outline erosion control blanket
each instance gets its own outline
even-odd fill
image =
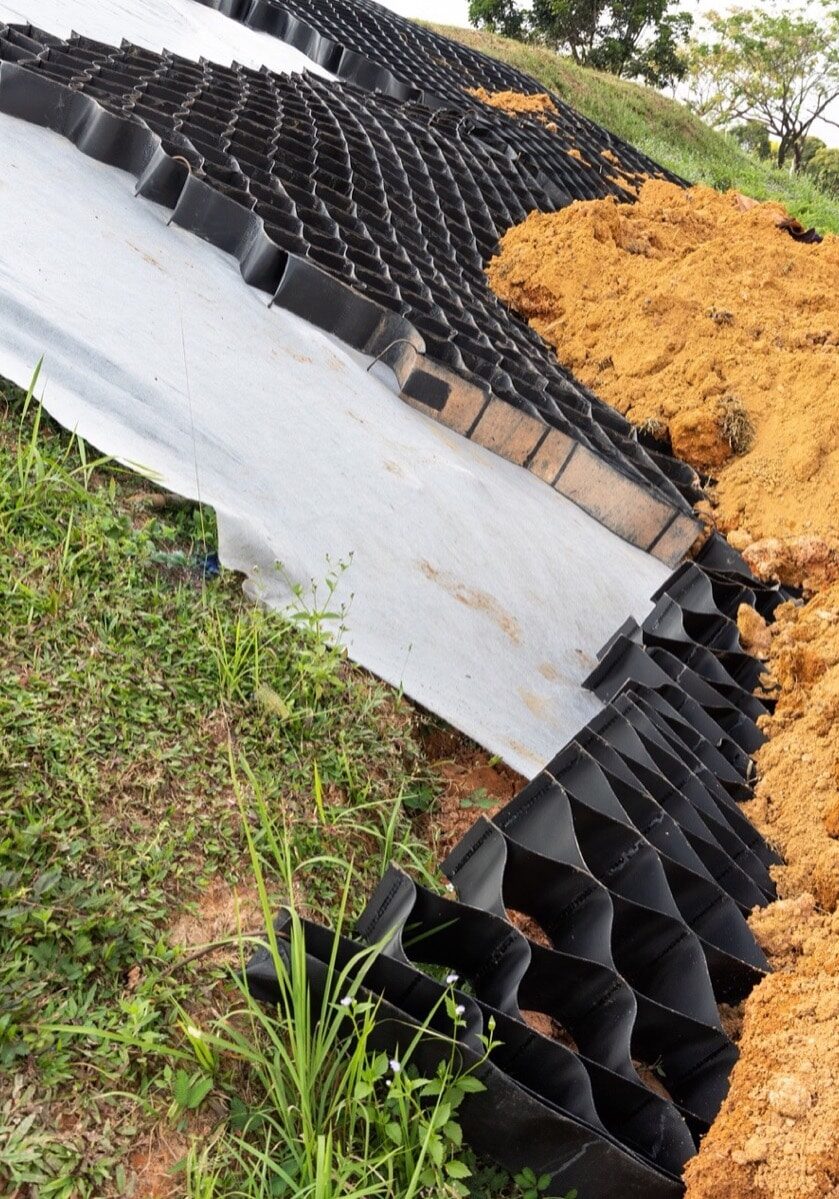
[[[2,114],[0,128],[5,168],[0,188],[0,374],[26,386],[41,355],[45,360],[38,392],[50,414],[104,451],[148,473],[162,485],[212,506],[218,512],[221,560],[248,575],[248,590],[273,606],[325,603],[327,576],[338,582],[328,608],[344,615],[328,624],[358,661],[529,775],[602,706],[578,685],[594,665],[594,652],[630,613],[642,621],[668,568],[618,538],[529,473],[413,411],[359,357],[244,284],[235,261],[169,221],[168,211],[135,196],[130,175],[90,160],[57,134]],[[219,15],[189,3],[80,6],[35,0],[25,12],[0,3],[0,17],[117,39],[118,35],[194,57],[209,53],[293,70],[306,60],[281,44],[227,22],[227,54],[217,43]],[[170,31],[149,29],[153,12],[178,16]]]

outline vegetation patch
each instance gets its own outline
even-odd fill
[[[0,421],[0,589],[4,597],[0,683],[0,1193],[19,1199],[84,1199],[135,1196],[400,1195],[409,1148],[416,1166],[424,1135],[414,1121],[404,1154],[385,1126],[370,1126],[373,1149],[304,1133],[279,1106],[282,1053],[317,1053],[315,1031],[294,1047],[290,1028],[271,1029],[236,980],[270,913],[290,897],[307,916],[350,921],[391,858],[431,883],[435,856],[423,832],[440,774],[421,744],[439,725],[352,663],[330,641],[329,582],[288,617],[254,608],[243,596],[239,578],[217,567],[213,513],[162,493],[51,424],[32,397],[3,385]],[[467,1182],[473,1194],[500,1193],[505,1179],[480,1169],[457,1139],[454,1114],[437,1164],[425,1154],[417,1185],[440,1167],[438,1195]],[[368,1168],[364,1190],[312,1190],[318,1152],[332,1155],[319,1177],[343,1180]],[[299,1150],[299,1176],[273,1168]],[[352,1068],[379,1071],[380,1060],[360,1054]],[[311,1100],[326,1103],[327,1083]],[[324,1080],[333,1059],[321,1058]]]

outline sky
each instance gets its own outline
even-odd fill
[[[443,24],[468,26],[468,0],[379,0],[385,7],[406,17],[413,17]],[[735,5],[729,0],[684,0],[680,7],[698,17],[702,12],[712,8],[724,11]],[[812,131],[829,145],[839,146],[839,129],[818,121]],[[827,112],[831,119],[839,122],[839,101],[835,101]],[[760,6],[753,0],[739,0],[738,6],[743,8]],[[805,4],[815,14],[821,7],[816,1]]]

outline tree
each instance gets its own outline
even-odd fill
[[[839,148],[830,148],[826,146],[816,151],[807,167],[807,174],[814,179],[817,184],[822,190],[839,197]]]
[[[728,14],[708,13],[707,24],[712,40],[706,43],[696,42],[690,48],[688,77],[691,85],[689,102],[697,113],[712,124],[727,126],[733,121],[758,120],[779,139],[778,163],[781,167],[791,159],[794,170],[801,169],[805,141],[814,122],[839,95],[839,7],[824,3],[824,18],[817,20],[801,9],[778,14],[759,9],[733,11]]]
[[[819,138],[814,136],[807,136],[802,140],[800,169],[806,172],[814,156],[821,150],[827,148],[826,143]]]
[[[470,0],[469,17],[472,24],[512,36],[528,36],[555,49],[569,53],[575,62],[628,78],[640,78],[653,86],[666,86],[683,77],[687,64],[681,49],[690,31],[693,18],[687,14],[674,11],[677,0],[534,0],[530,9],[519,8],[514,0]]]
[[[731,128],[730,133],[743,149],[763,160],[769,159],[772,155],[768,130],[762,122],[754,120],[750,120]]]
[[[470,0],[468,11],[469,20],[472,25],[508,37],[520,39],[524,36],[528,13],[519,7],[515,0]]]

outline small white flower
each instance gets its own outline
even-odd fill
[[[398,1060],[394,1058],[389,1061],[390,1068],[394,1074],[398,1074],[401,1070],[401,1065]]]
[[[445,888],[447,892],[454,892],[455,889],[453,884],[449,882],[450,883],[447,883]]]
[[[459,1004],[455,1006],[454,1012],[458,1016],[462,1016],[465,1012],[465,1005]]]
[[[457,973],[452,972],[446,975],[445,981],[447,985],[453,985],[458,981],[458,977]]]
[[[353,997],[349,996],[344,996],[340,1001],[340,1006],[348,1007],[352,1006],[355,1001]]]
[[[385,1084],[388,1089],[389,1088],[391,1087],[391,1080],[389,1079],[385,1081]]]

